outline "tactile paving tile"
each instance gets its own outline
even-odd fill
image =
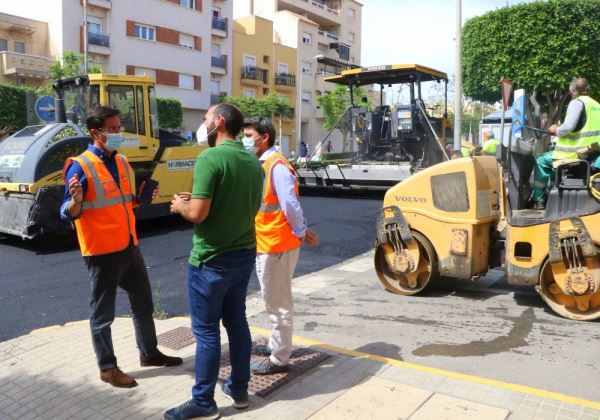
[[[311,348],[295,348],[292,353],[289,364],[290,369],[286,372],[268,375],[251,375],[248,392],[264,398],[279,387],[299,376],[320,363],[330,356],[327,354]],[[221,367],[219,373],[219,379],[224,382],[230,376],[231,370],[228,351],[222,354],[221,363]],[[252,354],[251,362],[262,359],[262,357]],[[253,343],[253,347],[257,344],[265,344],[265,340],[261,339]]]
[[[172,330],[164,333],[157,336],[159,346],[160,345],[169,348],[173,350],[178,350],[195,343],[195,338],[192,331],[189,327],[179,327]]]

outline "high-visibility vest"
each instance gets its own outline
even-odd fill
[[[580,96],[576,99],[583,102],[585,111],[586,119],[585,125],[579,130],[570,133],[558,138],[552,157],[554,160],[567,159],[578,159],[577,150],[591,145],[600,141],[600,104],[588,96]]]
[[[500,143],[500,139],[498,139],[493,138],[486,141],[482,148],[486,155],[491,155],[495,156],[496,154],[497,147]]]
[[[127,248],[132,237],[134,245],[138,244],[133,206],[135,183],[135,176],[131,167],[123,155],[117,154],[116,158],[119,180],[119,184],[117,184],[106,166],[98,156],[88,150],[80,155],[66,160],[63,173],[65,174],[72,161],[79,162],[86,176],[88,185],[82,204],[80,217],[75,220],[75,225],[82,255],[87,256],[107,254],[123,250]]]
[[[295,171],[283,155],[279,153],[274,153],[263,163],[263,167],[265,174],[261,206],[255,218],[255,223],[258,253],[276,253],[285,252],[300,246],[302,241],[293,234],[292,228],[288,222],[282,209],[279,204],[278,198],[272,190],[271,182],[273,169],[278,164],[282,164],[288,168],[293,175],[297,175]],[[298,182],[296,179],[295,184],[296,197],[299,195],[299,189]]]

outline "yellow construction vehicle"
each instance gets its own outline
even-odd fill
[[[0,143],[0,232],[29,239],[45,233],[63,233],[72,230],[71,224],[60,221],[59,210],[64,195],[63,165],[67,157],[78,155],[86,149],[91,140],[85,125],[87,109],[94,104],[108,105],[120,110],[125,139],[119,153],[126,155],[136,173],[137,186],[143,180],[152,179],[160,183],[160,192],[150,205],[140,206],[137,216],[141,219],[169,214],[169,205],[173,193],[191,190],[195,160],[203,147],[191,144],[184,138],[158,128],[158,113],[153,79],[148,76],[140,76],[101,74],[90,75],[58,80],[53,86],[55,91],[55,123],[28,126]]]
[[[513,139],[502,150],[498,160],[490,156],[467,157],[441,163],[415,174],[388,190],[378,219],[375,266],[379,279],[388,290],[403,295],[412,295],[422,291],[435,277],[442,276],[468,280],[485,274],[489,268],[503,266],[509,284],[534,286],[548,306],[561,316],[576,320],[592,320],[600,318],[600,175],[590,175],[590,165],[586,160],[557,161],[555,185],[550,191],[545,211],[528,209],[529,177],[533,167],[535,144],[526,138],[535,130],[526,127],[524,139]]]

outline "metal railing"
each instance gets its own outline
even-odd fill
[[[245,79],[261,81],[264,83],[267,83],[267,70],[262,69],[257,67],[249,66],[243,66],[241,69],[241,79]]]
[[[109,34],[100,32],[96,32],[88,31],[88,44],[93,45],[105,47],[109,47],[110,45],[110,39]]]
[[[291,74],[283,73],[279,73],[274,76],[274,81],[276,85],[278,85],[294,87],[296,86],[296,80],[295,75]]]
[[[223,18],[212,17],[212,28],[215,29],[227,32],[227,20]]]

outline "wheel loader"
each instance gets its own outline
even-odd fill
[[[149,76],[116,75],[108,74],[91,74],[84,76],[58,80],[53,86],[55,93],[55,122],[49,124],[28,126],[0,143],[0,232],[28,239],[45,234],[64,234],[72,231],[72,224],[61,221],[59,211],[64,196],[63,166],[66,158],[82,153],[92,141],[85,125],[87,110],[95,104],[107,105],[119,109],[124,130],[124,141],[119,152],[126,155],[136,174],[136,186],[145,180],[152,179],[160,184],[160,194],[148,205],[141,205],[136,212],[139,219],[168,215],[171,197],[174,193],[191,190],[195,160],[203,147],[191,144],[184,138],[159,128],[157,104],[153,79]]]
[[[437,277],[447,277],[468,280],[484,275],[490,268],[503,266],[509,284],[534,287],[551,310],[563,317],[575,320],[594,320],[600,318],[600,174],[592,174],[587,160],[555,161],[556,177],[549,193],[545,210],[530,209],[530,178],[534,165],[534,153],[540,140],[533,134],[540,131],[526,128],[523,139],[513,139],[498,150],[498,158],[491,156],[466,157],[440,163],[415,174],[388,190],[377,223],[377,236],[374,263],[379,280],[389,291],[403,295],[416,295]]]

